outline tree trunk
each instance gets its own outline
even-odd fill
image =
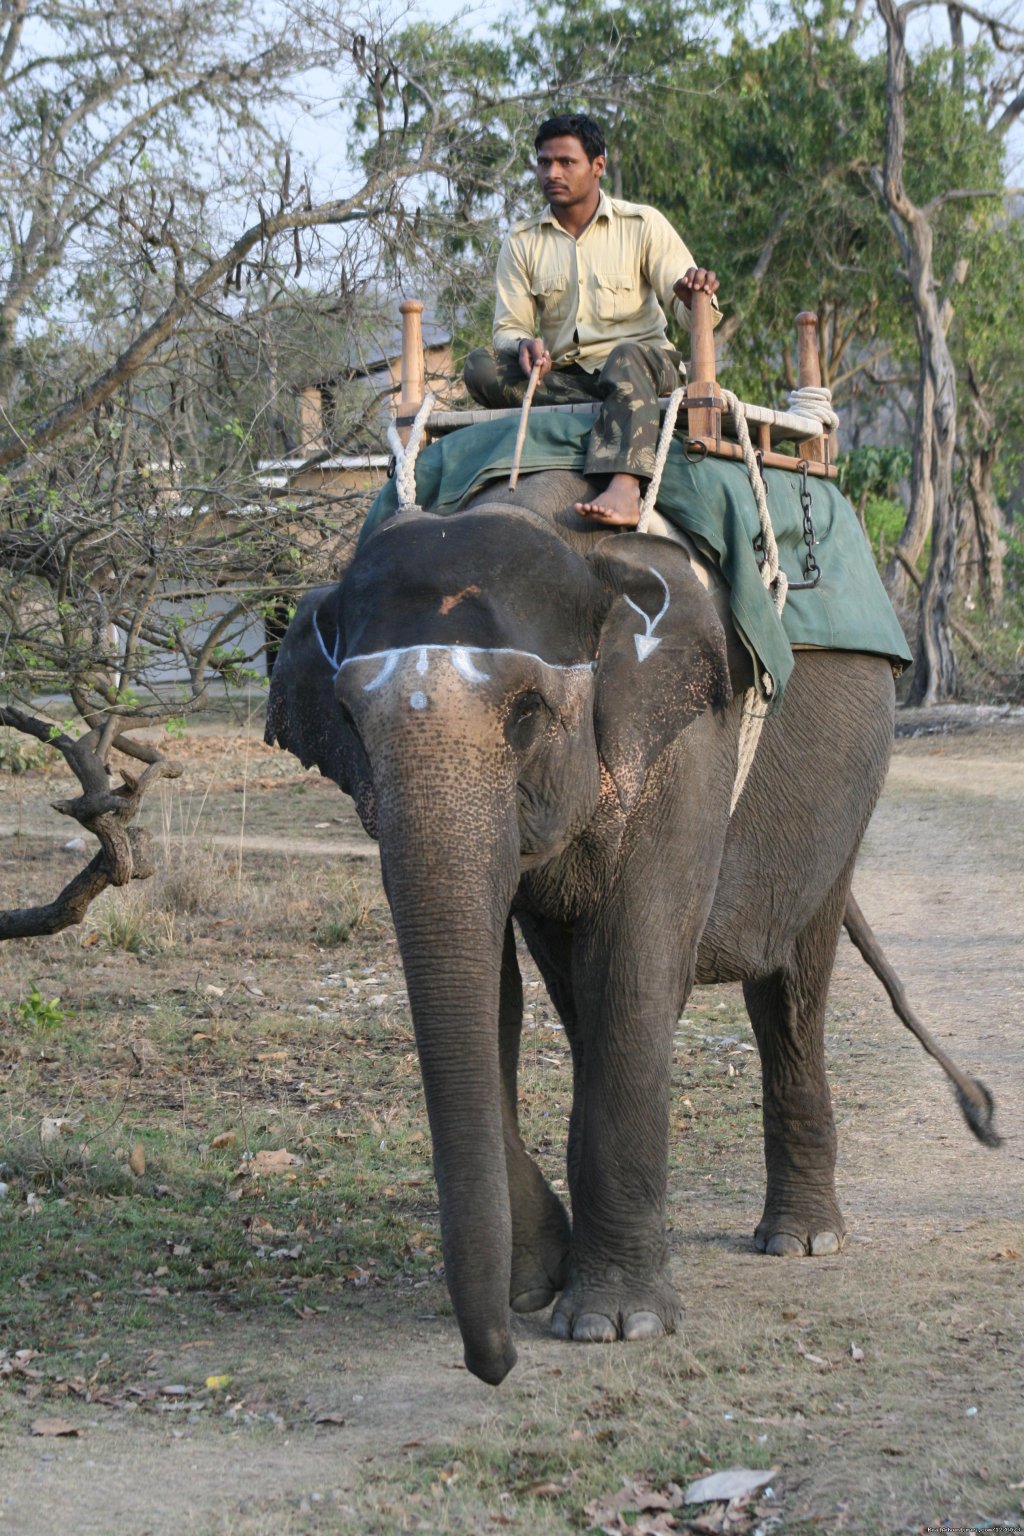
[[[958,681],[950,612],[956,567],[957,512],[953,489],[953,465],[956,446],[957,408],[956,371],[945,335],[953,309],[937,302],[930,210],[917,207],[907,194],[903,181],[905,154],[906,6],[896,7],[891,0],[878,0],[887,38],[886,137],[884,173],[876,178],[907,266],[922,363],[933,393],[930,418],[931,458],[930,482],[933,501],[931,557],[919,604],[917,660],[910,701],[930,705],[956,696]],[[929,422],[918,420],[918,433],[929,432]]]
[[[993,488],[993,473],[1002,444],[1002,437],[985,405],[979,380],[968,365],[967,378],[973,409],[966,443],[959,447],[960,456],[965,468],[966,486],[971,512],[979,565],[979,582],[982,603],[989,614],[996,615],[1001,610],[1004,586],[1002,533],[1004,518]]]
[[[1002,530],[1003,524],[1002,512],[994,494],[992,480],[994,467],[998,453],[998,443],[968,454],[967,463],[968,486],[978,546],[980,584],[982,601],[988,613],[994,616],[1001,611],[1004,592]]]
[[[933,440],[931,427],[934,399],[934,389],[926,358],[921,354],[914,418],[910,505],[907,518],[885,572],[884,582],[892,602],[899,607],[906,606],[911,596],[905,561],[916,567],[924,548],[933,519],[934,507],[934,493],[932,477]]]
[[[918,659],[910,701],[929,705],[957,697],[958,672],[953,642],[950,607],[955,585],[958,512],[953,483],[957,403],[955,368],[935,298],[932,256],[932,229],[927,219],[916,210],[909,227],[912,246],[911,285],[926,352],[928,372],[934,394],[932,412],[932,481],[933,509],[931,558],[921,593],[918,628]]]
[[[977,530],[967,484],[961,480],[957,487],[958,507],[958,538],[956,564],[956,599],[965,601],[970,608],[980,592],[980,557]]]

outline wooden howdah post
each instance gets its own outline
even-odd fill
[[[805,311],[796,316],[797,336],[797,358],[798,384],[801,389],[807,387],[819,388],[821,384],[820,360],[818,346],[818,329],[817,314]],[[834,439],[827,444],[825,435],[801,441],[797,446],[798,455],[811,463],[827,463],[834,458],[835,448]]]
[[[687,412],[689,437],[710,439],[717,443],[721,442],[721,405],[716,386],[716,370],[711,298],[705,291],[695,291],[692,296],[691,311],[691,352],[689,376],[687,384]]]
[[[399,306],[402,317],[402,345],[400,371],[400,390],[396,416],[396,422],[401,440],[407,442],[412,422],[423,400],[425,392],[425,373],[421,317],[425,306],[419,300],[406,300]]]

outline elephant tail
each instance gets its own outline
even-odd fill
[[[994,1148],[1001,1145],[1003,1139],[994,1129],[994,1101],[989,1089],[979,1080],[964,1073],[941,1048],[911,1009],[901,980],[887,959],[876,937],[851,891],[847,896],[844,925],[851,940],[886,990],[896,1015],[940,1066],[954,1085],[958,1104],[971,1131],[984,1145]]]

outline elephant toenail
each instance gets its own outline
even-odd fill
[[[609,1318],[600,1314],[583,1314],[576,1321],[572,1331],[572,1337],[576,1342],[605,1343],[614,1342],[618,1336],[618,1331],[614,1322]]]
[[[805,1256],[808,1250],[806,1244],[791,1234],[781,1232],[773,1235],[766,1245],[765,1252],[770,1255],[784,1257]]]
[[[666,1331],[665,1326],[658,1314],[648,1311],[640,1311],[630,1315],[625,1322],[623,1330],[623,1338],[629,1341],[637,1341],[662,1336]]]
[[[814,1235],[811,1241],[811,1255],[816,1256],[821,1256],[838,1253],[842,1246],[842,1239],[833,1231],[823,1231]]]
[[[512,1297],[510,1304],[513,1311],[520,1314],[541,1310],[550,1304],[554,1297],[555,1291],[550,1288],[536,1288],[525,1290]]]
[[[570,1322],[564,1313],[556,1311],[553,1315],[551,1321],[551,1332],[553,1337],[560,1340],[569,1340],[572,1335]]]

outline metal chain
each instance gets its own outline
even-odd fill
[[[803,516],[803,538],[806,549],[803,571],[804,581],[790,583],[790,589],[812,589],[819,583],[822,573],[814,554],[814,547],[817,542],[812,513],[812,500],[809,487],[808,462],[801,459],[800,466],[802,481],[799,497]]]
[[[803,568],[803,581],[789,581],[789,590],[813,589],[821,580],[822,572],[814,554],[814,548],[817,542],[813,519],[813,507],[809,484],[808,462],[802,459],[799,465],[802,481],[799,497],[803,518],[802,535],[806,550]],[[765,557],[763,534],[759,531],[752,540],[759,570],[764,565]],[[767,500],[768,485],[764,482],[765,495]],[[761,456],[758,452],[756,456],[761,467]]]
[[[756,557],[759,572],[763,567],[767,558],[763,529],[759,528],[758,532],[753,537],[752,542]],[[755,450],[754,455],[760,477],[766,508],[768,500],[768,486],[764,476],[763,453],[759,450]]]

